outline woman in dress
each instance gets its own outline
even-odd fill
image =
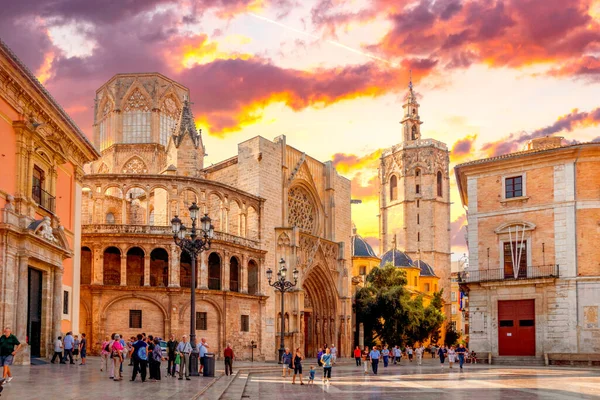
[[[302,378],[302,362],[303,358],[299,348],[297,348],[293,359],[294,373],[292,381],[292,384],[295,384],[296,376],[299,375],[300,383],[302,385],[304,385]]]
[[[457,355],[456,356],[455,347],[453,346],[451,346],[447,353],[448,357],[449,364],[449,368],[452,368],[454,363],[455,363]]]

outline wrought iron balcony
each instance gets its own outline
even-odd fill
[[[555,265],[529,266],[525,269],[520,270],[516,277],[512,270],[507,270],[503,268],[495,269],[468,270],[458,274],[458,280],[460,284],[499,281],[514,281],[545,278],[558,278],[560,270],[558,264]]]
[[[46,191],[39,186],[32,186],[32,197],[39,205],[39,206],[52,213],[55,213],[55,206],[56,198]]]

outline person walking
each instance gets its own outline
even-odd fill
[[[440,360],[441,366],[442,369],[444,367],[444,363],[446,356],[447,351],[445,348],[445,346],[440,346],[438,350],[438,355]]]
[[[170,339],[167,343],[167,352],[168,358],[167,371],[167,375],[174,377],[175,373],[176,365],[175,367],[176,351],[178,343],[173,334],[171,334]]]
[[[401,352],[399,346],[396,345],[393,350],[394,362],[395,365],[399,362],[401,361]]]
[[[453,366],[456,360],[456,356],[455,347],[453,346],[451,346],[447,353],[449,363],[449,367],[450,369],[454,367]]]
[[[317,354],[317,362],[318,366],[322,367],[322,365],[321,358],[324,353],[323,348],[319,348],[319,350]]]
[[[408,356],[409,362],[412,362],[413,358],[413,348],[411,346],[407,346],[406,351]]]
[[[2,377],[5,381],[5,383],[9,383],[12,381],[13,377],[10,370],[10,365],[12,365],[14,358],[16,354],[21,348],[21,344],[15,335],[11,334],[11,329],[5,326],[3,333],[4,333],[0,338],[0,363],[3,368],[3,373]]]
[[[108,370],[108,361],[110,353],[109,347],[110,343],[110,337],[106,336],[104,341],[102,342],[101,347],[101,365],[100,372],[104,371],[104,369]]]
[[[284,378],[288,376],[290,372],[290,369],[293,368],[293,357],[289,350],[289,348],[285,348],[285,350],[282,356],[282,375]]]
[[[463,365],[465,362],[465,356],[468,351],[463,344],[460,344],[457,350],[456,351],[457,355],[458,355],[460,371],[461,370],[463,369]]]
[[[325,352],[326,353],[321,356],[321,361],[323,365],[324,372],[323,373],[323,382],[329,384],[330,382],[333,362],[332,361],[331,350],[330,348],[326,348]]]
[[[336,349],[335,344],[332,344],[330,348],[330,352],[332,357],[332,364],[335,364],[337,359],[337,347]]]
[[[425,350],[423,346],[418,346],[415,350],[415,351],[417,362],[418,365],[422,365],[422,362],[423,354]]]
[[[362,353],[359,347],[360,346],[356,346],[356,347],[354,350],[354,355],[356,363],[356,366],[361,366],[361,357]]]
[[[120,370],[123,359],[123,347],[120,341],[120,334],[115,334],[110,347],[111,356],[113,364],[112,368],[113,376],[114,381],[122,381],[122,376]]]
[[[297,348],[293,359],[294,373],[292,381],[292,384],[295,384],[296,376],[299,375],[300,383],[302,385],[304,385],[302,378],[302,362],[303,358],[299,348]]]
[[[87,347],[87,342],[86,335],[87,334],[83,333],[81,334],[82,338],[79,345],[79,351],[80,353],[81,361],[80,365],[86,365]]]
[[[147,347],[148,347],[147,343],[143,340],[143,336],[140,334],[137,335],[137,340],[132,344],[132,348],[130,358],[133,362],[133,368],[131,381],[135,381],[135,380],[139,371],[141,377],[141,381],[144,382],[146,381],[146,366],[148,355]]]
[[[385,344],[381,352],[382,358],[383,358],[384,368],[386,368],[388,367],[389,355],[390,351],[389,353],[388,346],[386,345]]]
[[[374,375],[377,375],[378,369],[378,365],[381,354],[377,346],[374,346],[370,353],[370,358]]]
[[[74,346],[74,338],[71,331],[69,331],[66,335],[63,340],[64,352],[62,363],[63,364],[67,363],[66,362],[67,358],[69,358],[70,362],[70,364],[74,364],[73,352]]]
[[[224,359],[225,371],[226,375],[232,375],[233,373],[232,368],[232,364],[234,357],[234,353],[231,347],[231,343],[227,343],[227,346],[224,351]]]
[[[177,347],[177,351],[180,355],[180,360],[181,362],[179,372],[179,380],[183,380],[183,376],[185,373],[186,380],[190,380],[189,376],[190,364],[189,362],[190,358],[190,354],[192,350],[191,344],[187,340],[187,336],[183,334],[182,340]]]
[[[368,374],[369,364],[370,360],[370,356],[369,347],[365,345],[365,349],[363,351],[362,355],[362,359],[364,367],[364,373],[367,374]]]
[[[161,368],[161,362],[163,358],[162,349],[160,345],[160,341],[156,336],[153,340],[153,348],[150,359],[150,374],[152,382],[160,381],[161,379],[160,366]]]
[[[55,364],[55,360],[58,356],[59,362],[62,360],[63,354],[62,350],[63,348],[62,337],[58,336],[54,343],[54,353],[50,363]]]
[[[431,357],[432,359],[436,358],[438,351],[438,347],[436,345],[432,345],[431,350]]]

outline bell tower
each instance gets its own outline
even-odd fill
[[[410,72],[409,91],[405,96],[403,106],[404,112],[404,116],[401,121],[403,134],[403,142],[418,140],[421,138],[421,133],[420,126],[423,122],[420,120],[419,111],[419,105],[417,101],[416,95],[413,89],[412,76],[412,72]]]

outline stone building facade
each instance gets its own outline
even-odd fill
[[[596,242],[600,231],[600,143],[561,145],[561,138],[549,137],[532,140],[524,151],[458,165],[455,170],[462,202],[468,209],[469,269],[461,277],[463,290],[469,293],[469,327],[470,347],[479,352],[491,352],[493,356],[524,356],[541,358],[545,353],[600,353],[600,328],[598,324],[598,310],[600,306],[600,251]]]
[[[418,262],[422,261],[435,270],[435,274],[439,279],[439,288],[444,290],[443,297],[447,305],[450,301],[450,218],[449,153],[447,147],[444,143],[431,139],[421,139],[421,121],[419,113],[419,104],[411,82],[403,105],[404,115],[402,121],[402,142],[382,152],[379,169],[380,192],[379,196],[380,210],[379,220],[380,230],[380,253],[383,259],[385,253],[399,249],[412,261]],[[449,315],[450,309],[446,306],[444,314]]]
[[[207,338],[212,351],[221,354],[226,342],[231,342],[239,358],[250,358],[252,340],[258,344],[254,358],[275,359],[281,318],[285,318],[285,345],[303,348],[307,354],[314,354],[319,343],[336,343],[347,355],[350,350],[351,279],[346,262],[351,232],[350,219],[350,182],[338,175],[330,162],[322,163],[286,144],[286,138],[281,136],[272,141],[257,136],[238,145],[238,155],[206,168],[203,164],[205,149],[189,108],[189,89],[159,74],[118,74],[97,90],[94,141],[103,154],[84,177],[81,330],[92,334],[92,343],[99,343],[107,334],[118,332],[128,336],[142,331],[165,337],[173,333],[178,337],[189,332],[190,261],[173,242],[170,221],[176,214],[189,227],[189,207],[194,201],[212,220],[216,236],[210,250],[201,254],[197,279],[196,335]],[[279,258],[284,258],[289,271],[297,267],[300,272],[296,290],[286,294],[284,315],[280,316],[280,297],[266,282],[266,268],[277,270]]]
[[[29,364],[31,358],[50,356],[53,352],[53,338],[78,327],[79,305],[79,251],[81,244],[79,213],[84,165],[100,156],[90,142],[50,94],[28,69],[4,43],[0,41],[0,266],[0,325],[10,328],[24,346],[15,359],[16,363]]]

